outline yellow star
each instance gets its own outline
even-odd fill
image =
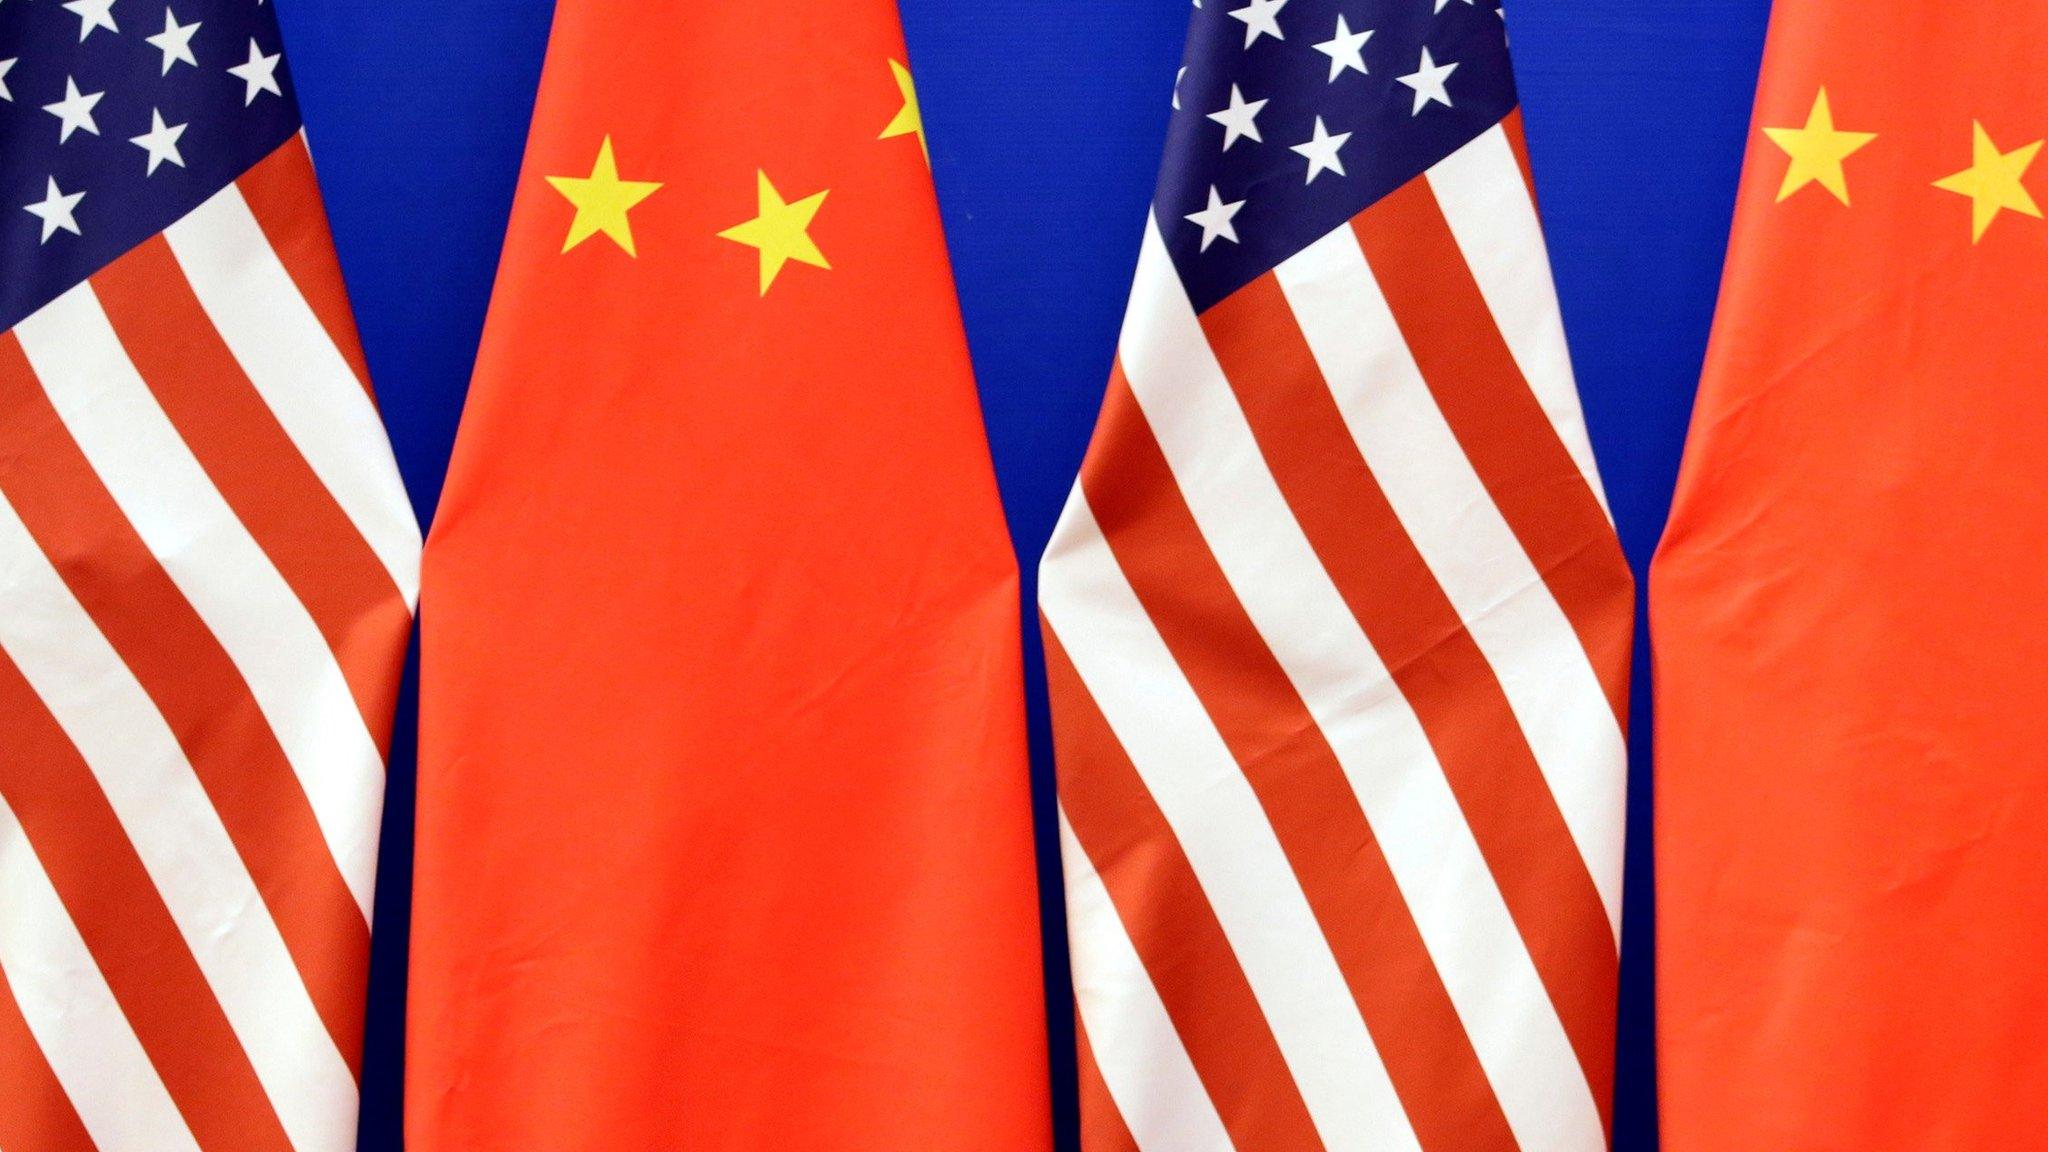
[[[1850,202],[1843,161],[1876,138],[1874,133],[1836,131],[1827,93],[1823,87],[1818,94],[1803,128],[1763,128],[1765,135],[1792,159],[1777,197],[1781,203],[1809,183],[1818,183],[1846,205]]]
[[[630,210],[663,186],[659,182],[623,181],[619,179],[611,137],[605,136],[590,175],[586,178],[550,176],[546,180],[575,207],[575,215],[562,249],[566,253],[599,232],[609,237],[630,256],[638,257],[628,217]]]
[[[930,162],[928,144],[924,131],[920,107],[909,69],[892,58],[889,62],[904,102],[901,108],[880,135],[878,139],[888,139],[905,135],[915,134],[929,166]]]
[[[791,260],[827,269],[831,266],[806,231],[829,193],[829,189],[792,203],[785,202],[764,171],[759,171],[757,184],[758,216],[717,234],[721,237],[759,249],[760,291],[764,297],[786,263]]]
[[[2008,153],[2001,153],[1980,122],[1973,121],[1973,162],[1970,168],[1935,182],[1935,187],[1969,197],[1973,200],[1973,243],[1979,241],[2001,210],[2009,209],[2039,218],[2043,213],[2021,181],[2045,142],[2038,140]]]

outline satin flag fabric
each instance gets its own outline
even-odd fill
[[[494,1148],[1041,1149],[1050,1145],[1043,993],[1024,740],[1017,571],[994,486],[894,4],[885,0],[776,0],[753,4],[571,0],[560,4],[499,279],[425,574],[422,753],[408,1070],[408,1146],[416,1152]]]
[[[0,1147],[10,1152],[353,1152],[358,1142],[366,999],[388,750],[419,580],[420,534],[380,417],[302,128],[297,91],[274,10],[233,0],[182,0],[160,34],[105,3],[0,5],[0,187],[44,198],[0,210]]]
[[[1670,526],[1651,575],[1658,718],[1659,1019],[1664,1148],[1674,1152],[1763,1147],[1866,1152],[2035,1146],[2048,1080],[2048,857],[2048,614],[2048,487],[2041,483],[2048,371],[2048,226],[2039,217],[2048,174],[2035,160],[2048,126],[2048,8],[2021,0],[1965,5],[1814,0],[1779,6],[1773,22],[1720,308]]]
[[[1635,597],[1584,425],[1526,162],[1503,22],[1495,5],[1309,0],[1194,13],[1157,189],[1096,434],[1040,568],[1079,1047],[1079,1098],[1083,1152],[1337,1152],[1601,1152],[1609,1143],[1622,867],[1626,707]]]

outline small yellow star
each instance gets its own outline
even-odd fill
[[[630,256],[638,257],[627,212],[664,185],[657,182],[623,181],[619,178],[611,138],[605,136],[590,175],[586,178],[550,176],[546,180],[575,207],[575,215],[561,251],[566,253],[597,233],[605,234]]]
[[[831,266],[806,231],[829,193],[829,189],[792,203],[786,202],[764,171],[759,171],[757,187],[758,215],[753,219],[720,232],[718,236],[759,249],[760,292],[764,297],[786,263],[792,260],[828,270]]]
[[[1934,187],[1972,198],[1973,243],[1978,242],[2002,210],[2009,209],[2039,218],[2044,215],[2022,182],[2029,167],[2045,143],[2039,140],[2008,153],[2001,153],[1980,122],[1973,121],[1973,162],[1970,168],[1935,182]]]
[[[1763,128],[1765,135],[1792,159],[1777,197],[1781,203],[1809,183],[1818,183],[1845,205],[1850,203],[1843,161],[1876,138],[1874,133],[1836,131],[1827,93],[1823,87],[1818,94],[1803,128]]]
[[[905,135],[915,134],[929,166],[930,161],[928,143],[924,130],[919,102],[915,91],[911,74],[905,65],[891,58],[889,63],[904,102],[900,110],[880,134],[879,139],[888,139]]]

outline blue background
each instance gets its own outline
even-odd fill
[[[959,286],[1008,514],[1028,577],[1082,455],[1103,387],[1156,171],[1189,8],[1184,0],[901,0]],[[1627,551],[1641,573],[1661,529],[1709,325],[1769,0],[1521,0],[1509,18],[1542,205],[1589,423]],[[488,296],[551,17],[551,0],[277,0],[354,307],[406,480],[424,523],[437,500]],[[398,1150],[413,777],[409,680],[391,778],[364,1090],[363,1150]],[[1647,669],[1639,658],[1616,1143],[1625,1152],[1654,1149]],[[1066,1046],[1060,907],[1047,889],[1055,1054]],[[1071,1062],[1054,1067],[1063,1148],[1072,1148]],[[1048,776],[1042,691],[1031,700],[1041,794]],[[689,45],[676,45],[676,67],[690,68]]]

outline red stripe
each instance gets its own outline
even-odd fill
[[[329,851],[309,801],[239,671],[134,530],[68,434],[11,334],[0,340],[0,486],[35,539],[168,722],[261,893],[328,1030],[353,1070],[359,1064],[370,928]]]
[[[1199,1075],[1237,1148],[1279,1152],[1312,1152],[1323,1147],[1299,1091],[1244,974],[1180,844],[1066,654],[1049,623],[1044,629],[1061,802],[1077,837],[1089,855]]]
[[[1260,799],[1349,986],[1423,1148],[1443,1152],[1514,1150],[1514,1136],[1341,764],[1306,705],[1236,597],[1201,533],[1118,364],[1081,478],[1088,502],[1139,598]]]
[[[1081,1149],[1085,1152],[1141,1152],[1111,1094],[1094,1056],[1084,1023],[1077,1020],[1076,1027]]]
[[[1201,321],[1265,457],[1301,528],[1419,719],[1525,941],[1606,1118],[1611,1083],[1617,961],[1611,928],[1597,888],[1493,670],[1436,580],[1361,456],[1275,277],[1269,273],[1213,307]]]
[[[302,138],[296,134],[235,182],[269,243],[299,291],[374,402],[374,393],[308,150]]]
[[[212,324],[165,241],[160,235],[143,243],[92,277],[92,286],[132,362],[218,490],[312,616],[341,667],[368,728],[386,752],[411,614],[401,593],[384,566],[283,429]]]
[[[1626,725],[1634,611],[1633,579],[1606,514],[1521,374],[1426,180],[1416,179],[1378,202],[1354,221],[1354,230],[1425,380],[1477,474],[1579,636],[1619,721]]]
[[[205,1152],[291,1152],[291,1144],[203,974],[93,774],[11,659],[0,653],[0,728],[11,737],[7,754],[0,757],[0,792],[14,811],[120,1007],[193,1134]]]
[[[0,971],[0,1102],[0,1148],[10,1152],[94,1152],[95,1147],[70,1100],[56,1078],[18,1006],[4,971]]]

